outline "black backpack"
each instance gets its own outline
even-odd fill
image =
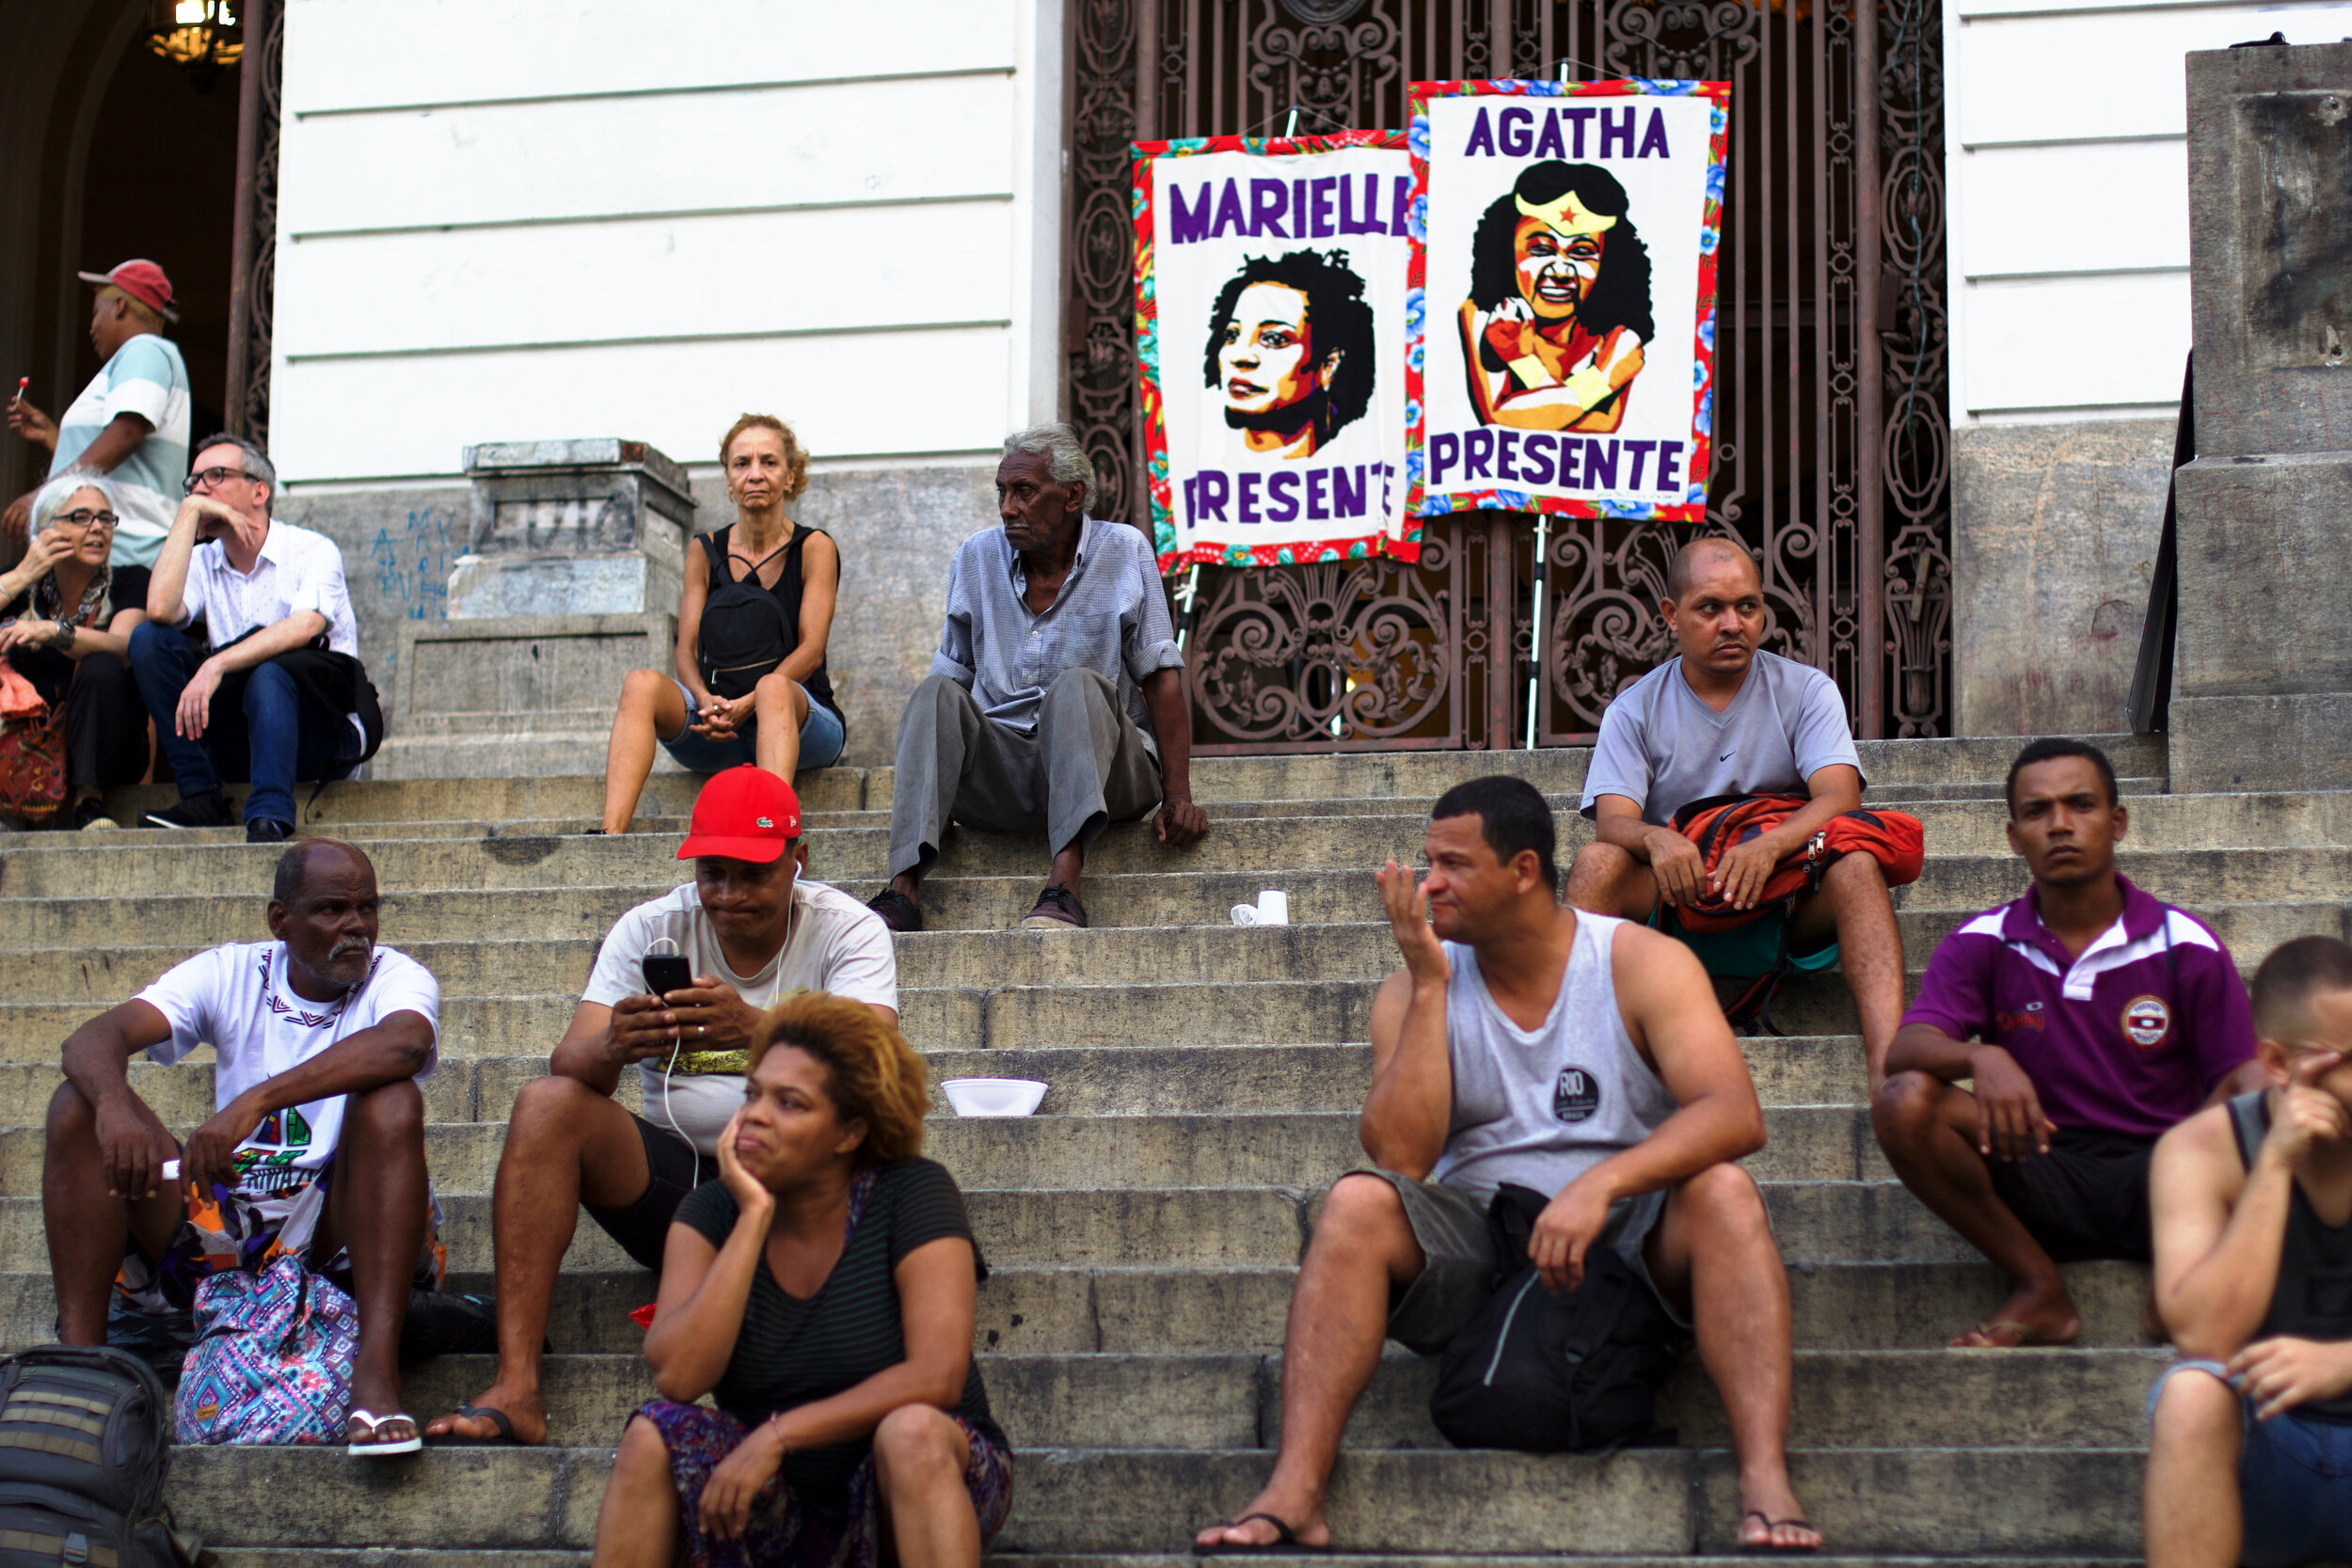
[[[138,1357],[114,1348],[48,1345],[0,1359],[0,1568],[56,1568],[61,1564],[92,1564],[102,1568],[184,1568],[197,1560],[198,1547],[175,1535],[163,1497],[170,1449],[170,1402],[155,1374]]]
[[[697,662],[706,686],[717,697],[734,700],[750,694],[759,680],[785,659],[797,641],[797,628],[787,626],[781,604],[757,581],[757,569],[742,580],[732,579],[723,552],[714,533],[696,536],[709,559],[711,580],[700,619],[697,641]],[[796,528],[792,540],[779,549],[786,549],[805,537],[807,531]]]
[[[1489,1208],[1489,1230],[1502,1264],[1496,1292],[1443,1350],[1430,1413],[1440,1433],[1455,1446],[1539,1452],[1585,1451],[1672,1444],[1676,1435],[1655,1421],[1655,1395],[1680,1360],[1688,1337],[1667,1313],[1649,1284],[1612,1246],[1597,1242],[1585,1253],[1583,1277],[1576,1289],[1555,1295],[1546,1291],[1527,1255],[1529,1236],[1548,1199],[1534,1191],[1506,1184],[1499,1189]]]

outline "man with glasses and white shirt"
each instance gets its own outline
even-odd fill
[[[373,696],[357,658],[357,633],[339,547],[325,535],[271,518],[275,471],[259,446],[225,434],[199,443],[183,500],[152,570],[145,622],[131,636],[131,665],[181,795],[179,805],[146,815],[144,825],[170,828],[228,826],[233,818],[221,788],[224,780],[251,782],[244,812],[247,843],[277,843],[290,836],[294,823],[294,783],[342,778],[369,752],[370,732],[358,716]]]

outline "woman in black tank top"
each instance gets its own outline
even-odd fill
[[[805,489],[809,458],[787,425],[768,415],[744,415],[722,442],[722,462],[737,520],[713,532],[696,536],[686,552],[673,673],[640,669],[626,677],[609,747],[602,832],[628,832],[659,742],[682,768],[702,774],[753,763],[789,781],[799,768],[829,766],[840,756],[846,736],[824,658],[841,575],[838,550],[828,533],[794,523],[784,508]]]

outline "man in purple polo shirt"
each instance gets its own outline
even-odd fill
[[[1888,1077],[1870,1107],[1877,1137],[1903,1183],[2010,1277],[2014,1292],[1988,1322],[1950,1341],[1956,1347],[1995,1348],[2072,1343],[2082,1326],[2057,1264],[2093,1259],[2150,1260],[2148,1174],[2155,1140],[2201,1107],[2263,1085],[2247,994],[2227,948],[2201,921],[2139,891],[2114,868],[2127,819],[2107,757],[2081,740],[2048,738],[2026,746],[2008,775],[2009,843],[2026,862],[2034,884],[2025,896],[1970,920],[1939,946],[1888,1053]]]

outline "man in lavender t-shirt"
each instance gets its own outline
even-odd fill
[[[2115,870],[2115,849],[2128,824],[2107,757],[2081,740],[2042,739],[2022,750],[2008,777],[2009,844],[2026,861],[2034,884],[2025,896],[1971,919],[1939,946],[1888,1053],[1888,1079],[1872,1102],[1873,1126],[1891,1164],[1907,1187],[2010,1278],[2013,1293],[1989,1321],[1950,1342],[1978,1348],[2071,1343],[2082,1326],[2057,1263],[2092,1259],[2150,1259],[2149,1162],[2157,1137],[2204,1106],[2263,1083],[2247,994],[2227,948],[2201,921],[2143,893]]]

